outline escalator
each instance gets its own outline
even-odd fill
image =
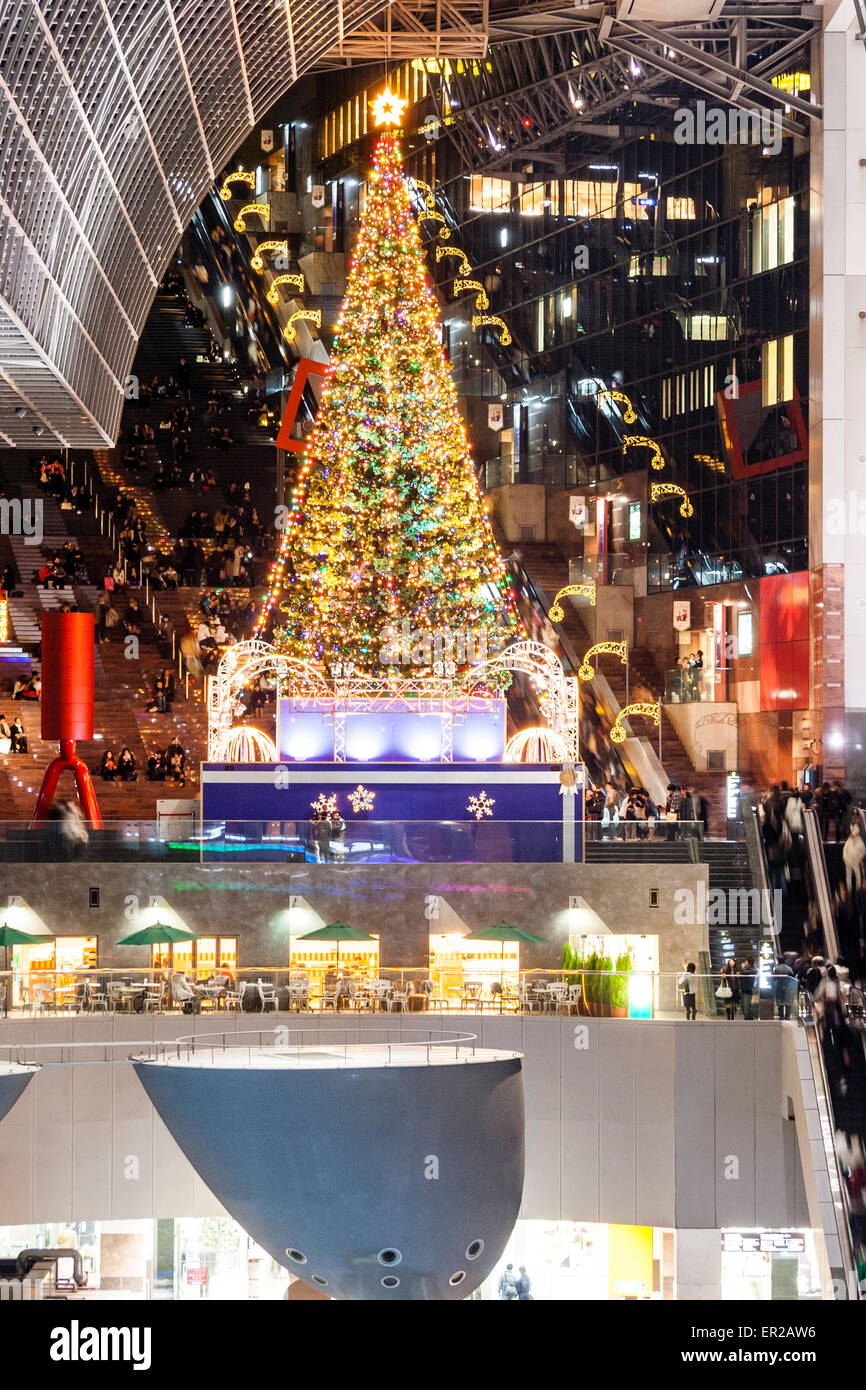
[[[829,1191],[822,1200],[825,1233],[836,1299],[866,1298],[866,1024],[861,1007],[850,998],[847,1009],[834,1000],[831,981],[820,980],[813,993],[801,989],[799,1016],[806,1033],[809,1062],[818,1103],[819,1139],[825,1154]],[[801,873],[791,875],[781,914],[776,916],[775,937],[777,952],[800,955],[804,945],[803,922],[811,920],[810,942],[813,954],[829,962],[842,962],[849,940],[837,934],[838,914],[834,915],[831,885],[841,866],[841,850],[832,845],[829,856],[821,839],[819,818],[813,810],[805,810]],[[759,833],[761,872],[766,886],[770,884],[763,839]]]

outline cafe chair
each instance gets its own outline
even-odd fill
[[[270,1009],[279,1012],[279,1003],[276,989],[273,983],[269,982],[264,982],[260,979],[257,986],[262,1007],[262,1012],[266,1012]]]
[[[147,984],[145,987],[145,994],[142,1003],[142,1012],[156,1011],[161,1012],[163,995],[163,987],[161,983],[155,984]]]
[[[320,1011],[323,1012],[329,1007],[333,1008],[335,1015],[339,1009],[340,988],[338,981],[324,987],[321,998]]]

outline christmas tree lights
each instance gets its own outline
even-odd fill
[[[273,566],[256,636],[273,623],[273,644],[285,654],[319,662],[331,671],[350,670],[359,675],[384,676],[392,669],[389,636],[406,622],[422,640],[469,633],[492,657],[521,627],[505,565],[499,555],[473,466],[450,367],[443,352],[436,300],[426,277],[421,241],[401,167],[399,147],[393,131],[385,129],[376,145],[363,217],[334,338],[321,404],[303,459],[278,557]]]

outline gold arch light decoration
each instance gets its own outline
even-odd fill
[[[234,182],[242,183],[251,190],[255,189],[256,176],[254,171],[237,171],[226,176],[220,189],[220,196],[225,201],[230,201],[232,197],[241,196],[234,192],[231,186]]]
[[[665,459],[658,444],[648,436],[630,435],[623,438],[623,454],[626,454],[630,447],[646,447],[653,451],[653,456],[650,461],[653,468],[659,470],[665,467]]]
[[[594,644],[586,653],[578,670],[578,677],[583,680],[592,680],[596,673],[590,662],[591,658],[605,654],[618,655],[622,664],[626,664],[628,653],[628,645],[626,640],[620,642],[606,641]]]
[[[260,273],[264,270],[263,252],[273,252],[288,257],[288,240],[267,240],[259,243],[251,260],[251,266]]]
[[[569,755],[567,742],[564,736],[551,728],[542,726],[532,726],[519,731],[508,740],[504,750],[503,761],[513,763],[560,763],[568,760]]]
[[[282,285],[293,285],[299,292],[303,292],[305,285],[305,278],[303,272],[282,274],[275,277],[266,293],[266,297],[271,306],[276,306],[280,298],[278,287]]]
[[[625,406],[623,413],[623,419],[626,424],[632,424],[636,422],[638,417],[629,398],[625,393],[618,390],[611,389],[599,392],[597,399],[599,405],[606,401],[615,401]]]
[[[258,215],[265,220],[269,219],[270,210],[269,205],[263,203],[253,202],[245,205],[241,208],[233,223],[235,230],[242,233],[246,230],[246,222],[245,220],[247,216]]]
[[[415,189],[423,193],[427,209],[435,209],[435,196],[432,189],[428,184],[421,180],[412,178],[412,183]]]
[[[563,621],[565,612],[560,603],[560,599],[570,595],[587,598],[593,606],[596,602],[596,581],[591,582],[568,585],[558,591],[548,613],[549,620],[555,623]]]
[[[456,273],[463,276],[471,276],[472,272],[471,266],[462,250],[455,246],[446,247],[438,246],[435,249],[435,257],[437,264],[446,256],[456,256],[460,257],[462,262],[460,270]]]
[[[232,728],[226,736],[225,750],[226,754],[225,761],[233,763],[252,763],[256,762],[273,763],[278,762],[277,750],[273,741],[268,735],[254,726],[239,725]]]
[[[677,484],[669,482],[661,483],[652,482],[651,487],[651,501],[654,502],[666,496],[676,496],[682,499],[679,509],[680,515],[687,518],[693,515],[694,508],[685,490]]]
[[[318,309],[312,310],[305,309],[294,312],[289,318],[283,329],[283,335],[287,342],[293,342],[296,336],[294,325],[296,321],[304,320],[314,323],[317,327],[321,327],[322,310]]]
[[[640,716],[648,718],[657,726],[660,721],[660,711],[661,707],[660,702],[654,703],[637,702],[629,704],[621,709],[610,732],[610,737],[613,742],[620,743],[626,739],[627,735],[622,725],[623,721],[632,716]]]
[[[433,209],[428,209],[418,214],[418,221],[429,220],[433,220],[441,224],[439,235],[440,240],[449,240],[451,233],[443,214],[437,210]]]
[[[509,330],[503,319],[498,316],[485,314],[483,315],[473,315],[471,322],[473,330],[483,326],[497,327],[501,329],[500,341],[502,345],[509,345],[513,341]]]
[[[456,279],[453,286],[455,295],[459,294],[466,290],[472,290],[476,291],[475,306],[476,310],[483,311],[489,309],[489,299],[482,284],[478,281],[469,279]]]

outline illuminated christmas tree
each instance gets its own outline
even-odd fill
[[[402,171],[395,133],[386,128],[377,142],[361,223],[318,415],[305,451],[279,555],[273,567],[258,634],[273,620],[273,644],[287,654],[322,663],[333,673],[379,675],[416,666],[420,677],[441,657],[447,670],[492,656],[520,628],[507,571],[498,552],[472,463],[451,371],[442,348],[437,304],[426,274],[421,241]],[[401,103],[387,97],[377,103],[379,120],[397,120]]]

